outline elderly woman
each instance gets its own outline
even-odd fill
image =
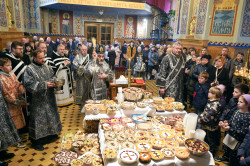
[[[229,72],[224,66],[226,60],[225,57],[221,56],[217,56],[215,59],[215,71],[213,72],[211,72],[209,77],[209,82],[211,86],[216,86],[220,84],[220,85],[224,85],[225,87],[230,84],[229,81]],[[212,76],[211,74],[212,73]]]

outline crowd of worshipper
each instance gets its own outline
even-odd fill
[[[229,48],[223,47],[220,55],[216,56],[213,61],[205,47],[199,52],[194,47],[186,48],[180,42],[176,42],[172,45],[160,44],[153,44],[145,45],[139,40],[120,43],[116,41],[108,45],[91,43],[82,38],[69,39],[68,41],[64,38],[53,41],[50,37],[38,39],[35,35],[32,41],[24,37],[20,41],[6,42],[6,48],[0,53],[0,80],[1,90],[0,101],[2,106],[0,112],[0,119],[2,126],[0,130],[0,165],[8,164],[2,160],[15,156],[5,150],[10,146],[15,145],[20,148],[26,147],[26,140],[23,134],[28,130],[33,149],[40,151],[44,150],[44,145],[57,140],[62,128],[58,111],[58,106],[66,106],[73,103],[83,106],[88,99],[100,100],[108,98],[108,87],[113,78],[116,67],[131,67],[133,77],[143,77],[144,79],[155,80],[156,85],[159,89],[159,95],[163,97],[173,97],[177,101],[184,103],[187,109],[193,109],[199,118],[197,128],[203,128],[206,132],[205,140],[210,146],[210,150],[216,160],[231,163],[229,165],[246,164],[250,162],[250,152],[248,146],[250,146],[250,132],[248,128],[250,124],[250,98],[248,85],[240,83],[239,79],[234,74],[235,69],[245,67],[244,54],[239,52],[234,59],[229,56]],[[224,129],[226,133],[237,140],[241,145],[234,149],[229,148],[226,144],[222,145],[225,153],[222,157],[215,156],[220,144],[221,134],[220,129]],[[64,84],[56,88],[56,82],[63,80]],[[75,96],[72,95],[75,88]],[[248,137],[244,140],[246,133]]]

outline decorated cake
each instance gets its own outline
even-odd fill
[[[161,152],[165,155],[166,158],[171,158],[175,156],[175,150],[170,148],[164,148],[162,150],[161,148]]]
[[[123,149],[119,154],[119,160],[124,163],[127,164],[131,164],[137,162],[139,160],[139,156],[138,152],[134,151],[136,150],[130,149]]]
[[[128,100],[134,101],[139,100],[143,97],[144,91],[143,89],[132,87],[128,88],[124,88],[123,90],[125,99]]]
[[[73,160],[78,158],[78,154],[76,152],[70,151],[62,151],[58,153],[57,153],[54,158],[54,160],[58,165],[67,164],[69,165],[72,161]]]
[[[108,159],[113,159],[117,157],[117,150],[116,150],[112,148],[105,148],[104,152],[103,153],[105,158]]]
[[[166,147],[169,148],[175,148],[179,147],[179,145],[177,141],[166,141]]]
[[[145,115],[133,115],[132,119],[136,122],[134,123],[141,123],[146,122],[149,118]]]
[[[111,125],[120,123],[120,118],[114,117],[112,117],[108,119],[108,123]]]
[[[176,134],[175,139],[179,144],[180,145],[184,145],[185,141],[187,138],[186,136],[182,135],[177,135]]]
[[[139,123],[138,122],[137,127],[138,130],[142,130],[147,131],[152,129],[152,124],[150,123]]]
[[[174,98],[170,97],[166,97],[163,99],[167,102],[174,102],[176,100]]]
[[[129,123],[133,122],[133,119],[128,117],[123,117],[122,119],[121,117],[121,122],[124,123]]]
[[[116,136],[114,132],[112,131],[109,131],[105,132],[105,139],[108,140],[114,140]]]
[[[74,159],[73,161],[72,159],[71,166],[82,166],[83,164],[83,160],[79,159]]]
[[[133,129],[128,128],[128,129],[125,130],[125,134],[128,135],[133,135],[137,132]]]
[[[136,148],[138,152],[150,152],[152,147],[152,145],[151,144],[147,142],[140,141],[136,144]]]
[[[133,102],[124,101],[120,103],[122,104],[121,105],[122,109],[126,110],[130,110],[135,108],[136,104]]]
[[[159,136],[164,139],[171,140],[174,138],[175,134],[169,130],[162,130],[159,132]]]
[[[95,158],[92,163],[93,166],[103,166],[102,158],[100,157],[96,158]]]
[[[152,146],[154,149],[161,149],[165,147],[165,140],[163,139],[158,138],[154,138],[151,140]]]
[[[177,157],[180,159],[187,159],[189,157],[190,153],[188,149],[184,148],[176,148],[175,151],[176,158]]]
[[[139,158],[140,162],[145,163],[149,163],[151,160],[151,155],[148,153],[140,153]]]
[[[121,124],[113,124],[112,127],[113,130],[116,131],[121,131],[125,129],[125,125]]]
[[[127,141],[125,142],[123,142],[121,146],[123,148],[121,149],[127,148],[134,149],[134,143]]]
[[[114,141],[108,141],[106,145],[108,146],[106,147],[117,149],[119,148],[119,143],[120,142],[116,141],[112,140]]]
[[[137,107],[141,108],[145,108],[146,107],[146,103],[142,102],[137,102]]]
[[[159,150],[157,151],[151,151],[150,154],[152,159],[155,160],[162,160],[164,158],[164,154],[160,151]]]

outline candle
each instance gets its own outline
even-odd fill
[[[194,138],[195,136],[195,130],[190,130],[189,135],[190,138]]]

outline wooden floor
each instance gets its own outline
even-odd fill
[[[41,152],[35,150],[30,147],[31,145],[30,141],[25,142],[27,144],[26,148],[22,148],[12,147],[8,148],[8,152],[15,153],[15,157],[6,161],[8,162],[10,166],[55,166],[56,164],[53,160],[54,155],[59,152],[60,152],[60,144],[63,134],[69,132],[75,132],[79,130],[83,130],[82,121],[83,123],[83,114],[80,113],[80,107],[74,104],[69,106],[60,108],[59,109],[60,116],[63,127],[63,129],[59,140],[57,141],[44,146],[45,150]],[[153,91],[155,96],[158,95],[158,89],[155,85],[155,81],[151,80],[147,81],[146,82],[146,89],[150,91]],[[224,164],[220,163],[216,163],[217,166],[224,166]],[[222,154],[221,150],[218,154]],[[28,138],[28,135],[25,136]]]

